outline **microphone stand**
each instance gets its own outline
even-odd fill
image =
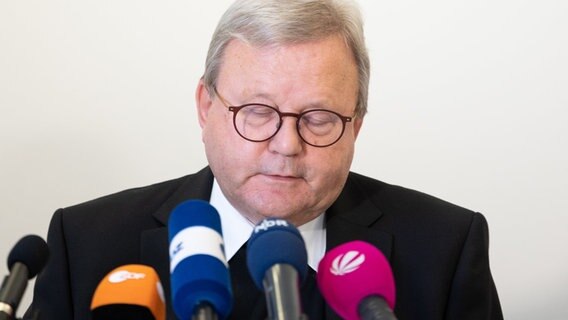
[[[218,320],[218,317],[215,311],[210,304],[206,303],[201,303],[197,308],[192,317],[192,320]]]
[[[15,313],[27,286],[28,278],[28,269],[23,263],[17,262],[12,266],[10,274],[4,277],[0,290],[0,320],[11,320],[15,319]]]
[[[265,289],[265,293],[268,315],[268,320],[308,319],[302,313],[298,289],[298,280],[299,278],[297,270],[292,266],[287,264],[277,264],[267,270],[263,280],[263,285]]]

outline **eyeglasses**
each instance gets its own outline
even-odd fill
[[[229,112],[233,112],[233,121],[234,127],[238,134],[246,140],[253,142],[261,142],[269,140],[277,134],[282,125],[284,117],[296,117],[296,128],[299,135],[302,140],[309,145],[316,147],[328,147],[339,141],[345,130],[346,123],[352,121],[353,117],[346,117],[333,111],[324,109],[313,109],[298,113],[281,112],[272,106],[256,103],[245,104],[240,106],[231,106],[218,92],[215,87],[215,92],[223,104],[227,107]]]

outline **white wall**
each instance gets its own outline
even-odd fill
[[[518,1],[508,0],[478,1],[384,1],[360,0],[366,18],[367,36],[373,67],[369,113],[359,140],[353,170],[390,182],[421,190],[484,213],[490,223],[492,268],[507,319],[567,319],[565,304],[568,300],[568,220],[566,216],[568,183],[568,93],[568,36],[568,2],[561,0]],[[71,205],[122,189],[149,184],[196,171],[206,164],[194,111],[193,90],[203,69],[205,53],[214,25],[230,1],[80,1],[0,0],[0,258],[4,260],[14,243],[25,234],[34,233],[45,237],[50,216],[56,208]],[[19,314],[30,303],[29,290]],[[1,261],[0,274],[7,274],[5,263]]]

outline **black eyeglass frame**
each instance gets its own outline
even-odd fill
[[[272,106],[260,103],[249,103],[238,106],[233,106],[226,102],[224,98],[219,94],[216,88],[214,90],[216,94],[225,107],[227,107],[229,112],[233,112],[233,126],[237,133],[245,140],[253,142],[262,142],[267,141],[274,137],[279,131],[282,126],[284,116],[285,117],[296,117],[296,130],[300,138],[307,144],[314,147],[322,148],[331,146],[340,140],[345,132],[346,124],[347,123],[352,121],[354,117],[350,117],[344,116],[334,111],[326,109],[312,109],[304,111],[300,113],[282,112]],[[236,121],[237,115],[240,110],[249,106],[260,106],[267,107],[275,111],[279,117],[279,125],[275,132],[267,138],[259,140],[251,139],[244,136],[239,130]],[[342,128],[341,132],[335,140],[325,145],[316,145],[309,142],[302,136],[300,129],[300,118],[306,114],[320,111],[328,112],[334,114],[340,118],[342,122]]]

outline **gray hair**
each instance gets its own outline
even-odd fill
[[[362,118],[367,111],[367,105],[370,70],[370,64],[364,38],[362,17],[358,7],[354,2],[347,0],[237,0],[223,15],[212,37],[207,56],[203,80],[210,94],[214,94],[224,52],[229,42],[235,38],[254,46],[261,47],[275,44],[282,45],[307,42],[321,39],[330,35],[339,34],[351,50],[357,66],[359,82],[358,100],[354,115]]]

